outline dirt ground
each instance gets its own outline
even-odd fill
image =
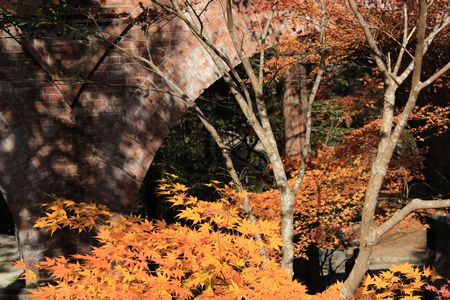
[[[410,263],[416,265],[420,265],[427,262],[426,227],[421,224],[417,221],[411,220],[407,220],[407,221],[399,224],[386,234],[374,248],[373,257],[370,265],[371,269],[385,269],[397,264]]]

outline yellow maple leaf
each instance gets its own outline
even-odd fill
[[[31,270],[26,270],[24,274],[23,273],[21,277],[19,278],[24,279],[27,281],[32,281],[37,278],[37,275]]]
[[[26,267],[25,263],[23,259],[19,259],[21,260],[16,261],[14,265],[16,268],[24,270],[26,269]]]
[[[406,300],[420,300],[423,299],[419,296],[405,296],[401,299]]]
[[[390,271],[393,273],[399,272],[405,274],[409,274],[414,273],[414,269],[412,265],[408,263],[403,264],[397,265],[396,265],[390,268]]]
[[[423,271],[423,275],[426,277],[429,277],[433,275],[434,274],[433,270],[429,267],[424,267],[422,273]]]

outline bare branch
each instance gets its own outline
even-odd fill
[[[434,27],[433,29],[426,38],[425,41],[424,49],[423,50],[423,54],[424,54],[428,51],[429,47],[438,33],[444,29],[444,28],[450,24],[450,7],[449,5],[446,9],[446,10]],[[410,62],[410,63],[405,69],[402,73],[402,74],[396,77],[396,81],[399,85],[410,75],[414,68],[414,60]]]
[[[239,58],[243,65],[245,71],[250,80],[253,89],[255,93],[257,105],[258,112],[261,120],[261,124],[264,129],[270,128],[270,123],[268,123],[267,113],[265,113],[265,106],[261,105],[261,101],[257,101],[263,96],[263,91],[262,87],[259,82],[251,65],[250,60],[245,51],[241,42],[236,33],[232,9],[231,0],[223,0],[220,1],[225,19],[226,19],[227,29]]]
[[[381,32],[385,34],[390,38],[401,47],[399,48],[404,50],[402,51],[406,52],[412,59],[414,56],[411,52],[410,53],[406,47],[407,46],[403,47],[403,42],[400,42],[394,35],[387,31],[381,28],[377,27],[372,27],[374,28]],[[414,27],[409,35],[409,39],[406,40],[410,41],[408,40],[412,37],[414,30],[415,32],[415,27]]]
[[[234,22],[231,0],[222,0],[221,3],[224,14],[226,18],[227,28],[236,51],[241,61],[252,86],[255,96],[256,105],[262,128],[264,129],[267,140],[271,145],[271,147],[269,147],[275,151],[267,151],[272,153],[273,156],[271,160],[274,164],[273,158],[277,161],[281,161],[277,147],[276,140],[268,117],[267,110],[264,100],[263,88],[251,65],[250,60],[244,49],[242,44],[236,33]],[[282,178],[286,177],[284,170],[280,170]]]
[[[215,0],[208,0],[208,1],[205,5],[204,7],[198,14],[200,17],[207,9]]]
[[[228,73],[230,74],[230,80],[234,80],[240,88],[244,95],[243,95],[247,102],[247,106],[252,107],[250,94],[247,87],[238,73],[234,70],[233,65],[226,55],[221,53],[221,52],[210,40],[206,38],[201,29],[202,27],[202,22],[199,15],[192,8],[188,11],[193,21],[192,22],[186,17],[177,4],[176,3],[175,9],[166,5],[162,3],[158,0],[152,0],[152,2],[159,6],[183,21],[188,27],[194,35],[197,38],[208,53],[223,76]]]
[[[364,32],[365,36],[370,48],[374,55],[375,61],[380,71],[384,74],[386,78],[389,77],[389,73],[384,62],[382,58],[383,56],[377,45],[375,38],[372,33],[369,26],[364,17],[359,10],[357,4],[354,0],[347,0],[351,8],[362,28]]]
[[[250,60],[244,49],[241,41],[237,35],[235,28],[231,0],[223,0],[219,3],[221,3],[224,15],[226,19],[227,28],[236,51],[238,55],[249,78],[251,83],[254,90],[257,95],[263,95],[262,87],[258,84],[259,82],[253,69],[251,65]]]
[[[384,123],[385,119],[385,113],[383,113],[383,122],[382,127],[387,135],[386,144],[379,143],[379,152],[377,155],[377,162],[383,164],[382,170],[385,170],[392,156],[392,154],[406,125],[409,118],[415,106],[420,90],[420,78],[422,70],[423,57],[425,52],[425,36],[427,13],[427,5],[426,0],[420,0],[419,19],[418,28],[416,38],[415,56],[414,57],[412,71],[413,72],[410,91],[405,107],[399,116],[399,120],[394,129],[391,131],[390,123]],[[393,107],[387,107],[385,103],[384,110],[389,112],[389,118],[391,119],[393,111]]]
[[[424,209],[433,209],[450,207],[450,199],[440,200],[432,200],[412,199],[406,206],[399,210],[390,218],[381,225],[376,229],[376,239],[377,241],[387,232],[391,229],[397,224],[404,219],[411,213],[417,210]]]
[[[275,1],[272,7],[271,11],[264,27],[261,31],[261,46],[260,44],[261,50],[260,55],[259,72],[258,76],[259,80],[259,84],[262,86],[263,85],[264,75],[265,58],[266,42],[267,37],[270,27],[271,22],[273,17],[274,16],[277,3],[277,1]]]
[[[199,29],[199,34],[202,35],[205,33],[203,31],[204,27],[202,20],[201,22],[200,16],[190,2],[191,1],[185,0],[185,2],[188,8],[188,12],[189,12],[196,25]]]
[[[405,1],[403,4],[403,11],[402,9],[404,19],[403,38],[401,46],[394,69],[393,73],[395,76],[397,75],[403,59],[403,56],[409,41],[412,36],[414,31],[416,31],[414,27],[408,35],[408,17],[407,4]]]
[[[447,64],[434,74],[426,80],[420,83],[419,85],[419,89],[422,89],[426,87],[432,83],[441,76],[445,73],[450,69],[450,62],[447,63]]]

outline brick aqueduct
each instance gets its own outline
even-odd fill
[[[84,46],[65,39],[14,39],[5,32],[0,32],[0,187],[14,218],[24,258],[34,261],[53,250],[53,254],[60,254],[61,236],[50,240],[32,227],[38,212],[37,204],[48,199],[48,194],[88,201],[104,202],[113,209],[128,212],[137,196],[143,179],[159,147],[171,128],[181,117],[186,108],[183,103],[167,94],[134,88],[140,86],[164,88],[164,84],[128,55],[123,54],[106,43],[92,42]],[[180,21],[171,19],[155,24],[149,28],[151,38],[148,43],[141,28],[113,21],[105,26],[105,32],[112,33],[111,38],[118,39],[118,45],[137,55],[149,55],[191,96],[196,99],[207,88],[218,79],[219,75],[202,46]],[[220,9],[215,4],[208,7],[204,15],[208,35],[225,53],[234,53]],[[257,17],[241,5],[236,11],[236,19],[248,53],[255,53],[259,44],[252,38],[256,35],[249,29]],[[139,0],[103,0],[96,4],[105,13],[117,12],[140,13]],[[39,2],[33,0],[12,2],[35,5]],[[282,29],[273,29],[275,38]]]

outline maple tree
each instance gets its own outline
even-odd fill
[[[427,16],[429,3],[425,0],[420,0],[418,10],[415,4],[412,9],[416,14],[417,22],[410,30],[409,15],[410,8],[407,3],[392,3],[395,11],[402,16],[404,23],[400,45],[396,59],[392,60],[390,52],[385,56],[380,49],[380,42],[375,37],[369,24],[374,11],[367,7],[359,8],[356,0],[348,0],[349,4],[361,27],[374,57],[377,68],[384,77],[384,99],[380,135],[376,157],[373,161],[371,168],[371,174],[365,195],[360,234],[360,251],[354,267],[341,290],[340,298],[344,299],[351,298],[368,269],[368,263],[374,246],[381,236],[413,211],[420,209],[446,207],[450,206],[450,200],[426,201],[419,199],[414,199],[401,209],[395,212],[391,218],[379,225],[374,223],[379,194],[395,149],[416,104],[420,91],[432,83],[450,69],[450,61],[425,80],[421,80],[423,58],[434,38],[441,31],[450,23],[449,12],[450,7],[444,4],[436,3],[442,9],[434,17],[436,23],[427,36]],[[396,90],[412,75],[407,102],[399,115],[395,117]],[[415,32],[415,45],[411,46],[410,41]],[[413,56],[407,48],[412,46],[414,50]],[[405,54],[411,55],[409,61],[405,58]],[[369,15],[369,20],[364,15]],[[380,9],[376,5],[375,9]]]
[[[398,169],[390,170],[387,167],[400,140],[406,136],[402,134],[416,102],[420,90],[431,84],[446,72],[450,65],[448,63],[425,81],[420,82],[421,64],[424,54],[437,34],[444,31],[449,22],[448,9],[442,2],[432,6],[433,13],[431,18],[436,24],[428,36],[426,40],[421,39],[421,34],[424,35],[427,4],[421,3],[421,10],[411,4],[394,2],[388,7],[380,4],[373,7],[359,6],[364,15],[358,10],[355,1],[349,1],[374,56],[379,73],[383,74],[385,79],[380,85],[384,89],[383,118],[371,122],[358,131],[368,139],[364,141],[360,140],[356,145],[361,146],[361,153],[373,150],[374,146],[378,148],[373,157],[365,155],[366,169],[370,174],[368,186],[361,189],[365,191],[365,201],[361,234],[361,245],[364,250],[358,257],[357,264],[341,290],[341,298],[345,299],[353,294],[367,270],[372,247],[384,233],[414,210],[428,208],[449,206],[449,200],[431,201],[426,201],[415,199],[400,210],[392,209],[380,225],[375,224],[375,211],[377,207],[380,189],[384,186],[389,189],[398,189],[401,183],[395,179],[410,178],[411,174],[405,167],[400,165]],[[394,116],[397,89],[413,73],[413,78],[408,101],[402,113],[398,116]],[[396,62],[391,62],[391,53],[383,54],[378,47],[386,47],[387,41],[397,34],[404,39],[399,42],[401,46],[397,53]],[[406,52],[410,57],[410,38],[417,32],[415,57],[408,64],[404,56]],[[403,31],[394,25],[394,30],[382,28],[387,24],[397,24],[392,19],[402,17],[405,21]],[[387,35],[375,39],[371,32],[371,26]],[[442,126],[441,132],[445,129],[445,119],[438,117]],[[418,20],[419,24],[410,25]],[[422,32],[416,30],[422,26]],[[446,109],[441,109],[440,112],[445,113]],[[421,112],[424,117],[425,108]],[[359,141],[353,136],[354,142]],[[413,20],[407,18],[413,16]],[[410,26],[415,28],[409,30]],[[392,47],[387,51],[392,51]]]
[[[307,163],[308,167],[301,187],[296,199],[297,203],[295,211],[295,232],[298,237],[296,243],[296,255],[302,256],[311,243],[315,244],[324,249],[332,249],[342,243],[338,235],[345,233],[345,238],[350,239],[352,235],[360,214],[367,182],[370,176],[371,163],[374,157],[380,125],[379,120],[373,120],[364,126],[353,130],[336,146],[323,145],[312,154]],[[422,165],[420,159],[411,160],[409,151],[395,156],[388,171],[383,188],[383,193],[396,195],[402,192],[404,188],[404,183],[409,181],[413,178],[420,178]],[[278,191],[273,190],[260,193],[251,193],[249,197],[254,208],[254,213],[260,218],[271,220],[280,218],[278,200]],[[390,216],[394,210],[404,204],[405,200],[399,199],[391,209],[389,202],[381,206],[385,214],[378,218],[379,222]],[[298,170],[298,161],[286,160],[287,169],[295,175]],[[360,98],[353,103],[360,104]]]

